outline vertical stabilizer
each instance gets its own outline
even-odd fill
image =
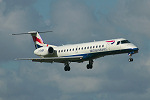
[[[27,34],[31,34],[31,35],[33,39],[36,50],[38,48],[52,46],[50,47],[55,47],[57,46],[45,44],[42,39],[39,33],[42,33],[53,32],[51,31],[40,32],[36,31],[31,31],[26,33],[12,34],[13,35],[20,35]]]
[[[41,37],[38,32],[32,32],[31,36],[32,36],[35,46],[36,49],[47,45],[46,43],[45,45]],[[31,33],[31,32],[30,31],[30,33]]]

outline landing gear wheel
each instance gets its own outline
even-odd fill
[[[65,71],[70,71],[70,66],[68,65],[67,64],[64,68]]]
[[[87,69],[92,69],[93,67],[93,65],[87,64]]]
[[[133,60],[133,58],[129,58],[129,60],[127,61],[132,62]]]
[[[91,60],[90,60],[88,65],[87,63],[87,69],[92,69],[93,67],[93,60]]]
[[[90,65],[89,68],[92,69],[93,67],[93,65]]]
[[[90,65],[88,63],[87,65],[87,69],[90,69]]]

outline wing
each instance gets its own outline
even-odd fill
[[[19,58],[15,60],[32,60],[34,62],[45,62],[50,63],[57,62],[61,63],[70,62],[81,62],[83,57],[81,56],[72,56],[74,57],[70,56],[72,57],[57,57],[43,58]]]

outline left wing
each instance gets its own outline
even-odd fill
[[[43,58],[19,58],[15,60],[32,60],[34,62],[45,62],[50,63],[57,62],[61,63],[70,62],[76,62],[74,61],[80,62],[81,59],[82,61],[83,56],[72,56],[74,57],[70,56],[72,57],[57,57]]]

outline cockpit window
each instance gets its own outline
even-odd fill
[[[120,43],[120,41],[118,41],[117,44],[118,46]]]
[[[121,44],[130,43],[128,40],[123,40],[122,39]]]

